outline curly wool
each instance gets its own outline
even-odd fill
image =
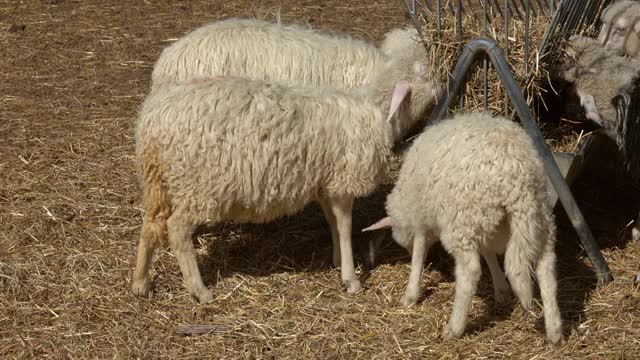
[[[569,40],[567,52],[574,60],[564,73],[565,79],[575,84],[576,90],[580,96],[587,95],[593,96],[599,114],[606,132],[614,138],[618,127],[616,110],[611,101],[625,86],[633,81],[640,69],[640,63],[630,59],[611,54],[594,39],[583,36],[572,36]]]
[[[617,55],[627,55],[633,57],[640,55],[640,38],[637,32],[634,28],[640,19],[640,2],[631,0],[614,1],[602,11],[601,16],[602,27],[599,33],[598,40],[601,45],[605,46],[607,50]]]
[[[465,113],[430,126],[416,139],[407,154],[395,186],[388,198],[386,207],[391,220],[395,240],[415,255],[414,237],[420,234],[428,246],[439,239],[445,250],[456,258],[456,297],[450,323],[445,330],[445,336],[461,336],[466,316],[465,303],[469,304],[479,277],[479,262],[474,261],[480,252],[488,261],[496,255],[505,253],[505,269],[512,286],[525,309],[531,307],[531,272],[536,268],[539,277],[543,277],[545,282],[541,282],[548,335],[554,343],[562,339],[560,319],[555,298],[555,278],[554,261],[555,229],[543,165],[530,138],[519,125],[507,119],[494,117],[485,113]],[[490,265],[496,291],[499,296],[501,284],[506,284],[502,271]],[[415,295],[419,281],[409,281],[408,296],[417,299]]]
[[[284,26],[260,20],[246,19],[227,19],[198,28],[164,49],[154,67],[152,75],[152,91],[165,82],[173,83],[201,77],[222,76],[241,76],[258,80],[277,81],[292,84],[316,86],[327,86],[343,89],[357,88],[369,82],[371,78],[383,65],[387,58],[384,53],[371,44],[344,35],[339,36],[295,25]]]

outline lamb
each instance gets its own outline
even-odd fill
[[[634,58],[640,58],[640,2],[631,0],[622,0],[613,2],[602,11],[601,16],[602,26],[598,37],[599,43],[616,55],[627,55]]]
[[[443,338],[457,338],[463,334],[468,313],[481,274],[480,253],[489,265],[497,302],[508,300],[509,288],[495,255],[505,253],[505,269],[512,287],[524,309],[532,306],[531,270],[535,267],[541,290],[547,336],[555,344],[563,341],[560,315],[556,297],[555,260],[555,226],[542,162],[535,149],[532,141],[520,126],[510,120],[479,112],[459,114],[453,118],[430,125],[416,139],[409,150],[402,165],[396,185],[387,199],[386,209],[389,216],[364,229],[366,231],[390,227],[395,241],[412,253],[411,270],[407,287],[401,302],[408,307],[420,298],[420,280],[427,251],[439,238],[445,250],[455,258],[456,292],[451,317],[443,332]]]
[[[370,82],[374,75],[381,69],[393,49],[396,55],[410,49],[413,41],[407,38],[416,34],[416,30],[399,30],[393,33],[393,38],[383,43],[383,51],[368,43],[345,36],[332,35],[296,25],[284,26],[260,20],[242,19],[227,19],[198,28],[164,49],[154,67],[152,74],[152,92],[165,82],[173,83],[200,77],[206,77],[219,75],[247,77],[252,79],[281,82],[294,85],[325,86],[341,89],[356,89]],[[399,46],[394,42],[401,42],[403,46]]]
[[[633,60],[611,54],[594,39],[582,36],[575,35],[570,37],[566,51],[572,60],[564,66],[563,77],[574,84],[586,117],[602,126],[609,136],[613,136],[617,125],[616,111],[611,101],[620,91],[623,87],[635,78],[640,68],[640,63]]]
[[[210,301],[213,294],[203,285],[190,238],[195,226],[206,221],[216,222],[225,221],[262,223],[297,212],[313,200],[319,202],[331,227],[335,248],[340,248],[341,278],[350,294],[362,289],[354,268],[351,245],[351,209],[354,198],[370,194],[384,178],[388,170],[392,145],[424,117],[441,91],[441,86],[429,79],[429,67],[424,62],[424,53],[414,59],[395,58],[388,61],[371,83],[354,93],[325,88],[287,86],[272,82],[235,77],[227,77],[175,85],[151,93],[143,103],[136,126],[136,152],[143,189],[143,207],[145,211],[132,287],[133,293],[146,296],[149,290],[148,271],[154,248],[169,244],[178,260],[188,291],[202,303]],[[389,109],[389,117],[384,118],[385,109]]]

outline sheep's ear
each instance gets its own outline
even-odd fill
[[[391,119],[393,115],[397,112],[402,102],[407,95],[411,89],[411,84],[405,80],[400,80],[395,86],[391,101],[388,118],[387,119],[387,123]]]
[[[599,125],[603,127],[603,123],[601,118],[593,96],[589,94],[578,92],[580,99],[580,103],[585,113],[585,117],[593,121]]]
[[[384,218],[366,228],[362,229],[362,233],[363,232],[388,228],[392,227],[392,222],[391,218],[387,216],[387,217]]]

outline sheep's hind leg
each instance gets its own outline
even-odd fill
[[[483,250],[482,255],[486,262],[490,271],[491,276],[494,289],[494,299],[497,304],[504,304],[510,302],[510,288],[504,273],[501,268],[497,259],[497,255],[493,252],[484,252]]]
[[[149,269],[155,248],[156,240],[153,236],[165,236],[161,230],[159,234],[154,234],[154,230],[153,227],[159,224],[152,224],[153,220],[145,216],[142,227],[139,242],[137,257],[137,261],[132,280],[132,293],[138,296],[147,297],[150,289],[149,280]]]
[[[469,251],[461,251],[453,254],[455,261],[455,275],[456,281],[454,302],[450,320],[445,327],[443,333],[443,338],[448,339],[460,337],[465,331],[466,321],[473,297],[477,289],[477,285],[481,275],[481,269],[479,255],[477,252]]]
[[[543,307],[546,332],[548,339],[554,344],[560,344],[564,343],[564,338],[562,332],[562,324],[559,307],[557,301],[557,284],[555,268],[556,257],[553,249],[553,245],[547,245],[545,250],[536,267],[536,274],[538,279]]]
[[[192,241],[192,237],[195,227],[174,213],[167,221],[167,228],[171,247],[178,261],[184,279],[185,285],[189,293],[197,298],[200,303],[207,303],[213,299],[212,293],[204,286],[198,267]]]
[[[333,257],[333,266],[336,268],[340,268],[341,260],[340,240],[336,223],[336,219],[331,208],[331,206],[328,200],[321,197],[318,201],[321,207],[326,220],[330,228],[333,248],[332,247]]]
[[[332,197],[328,199],[331,210],[336,219],[336,224],[340,241],[341,267],[341,278],[349,293],[355,293],[363,289],[355,271],[353,256],[351,235],[352,227],[352,217],[353,197],[347,196],[341,196],[339,197]]]

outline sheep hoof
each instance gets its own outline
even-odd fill
[[[213,299],[213,293],[205,288],[196,293],[195,296],[198,300],[200,304],[205,304],[212,301]]]
[[[348,293],[353,294],[357,293],[358,292],[362,289],[362,285],[358,279],[353,279],[355,280],[344,280],[343,282],[346,288]]]
[[[421,294],[419,292],[411,294],[405,293],[401,300],[403,306],[408,307],[412,305],[416,304]]]
[[[464,332],[464,328],[461,328],[456,330],[452,329],[452,326],[448,323],[445,327],[442,334],[442,338],[446,340],[454,339],[456,338],[460,338]]]
[[[498,305],[504,305],[510,303],[511,299],[511,295],[509,289],[500,289],[496,291],[495,290],[494,297],[495,303]]]
[[[132,286],[131,290],[134,295],[141,297],[148,297],[150,290],[150,288],[148,280],[144,279],[145,280],[134,280]]]
[[[553,345],[558,346],[563,346],[566,342],[563,335],[562,335],[561,331],[555,331],[555,332],[547,334],[548,338]]]

